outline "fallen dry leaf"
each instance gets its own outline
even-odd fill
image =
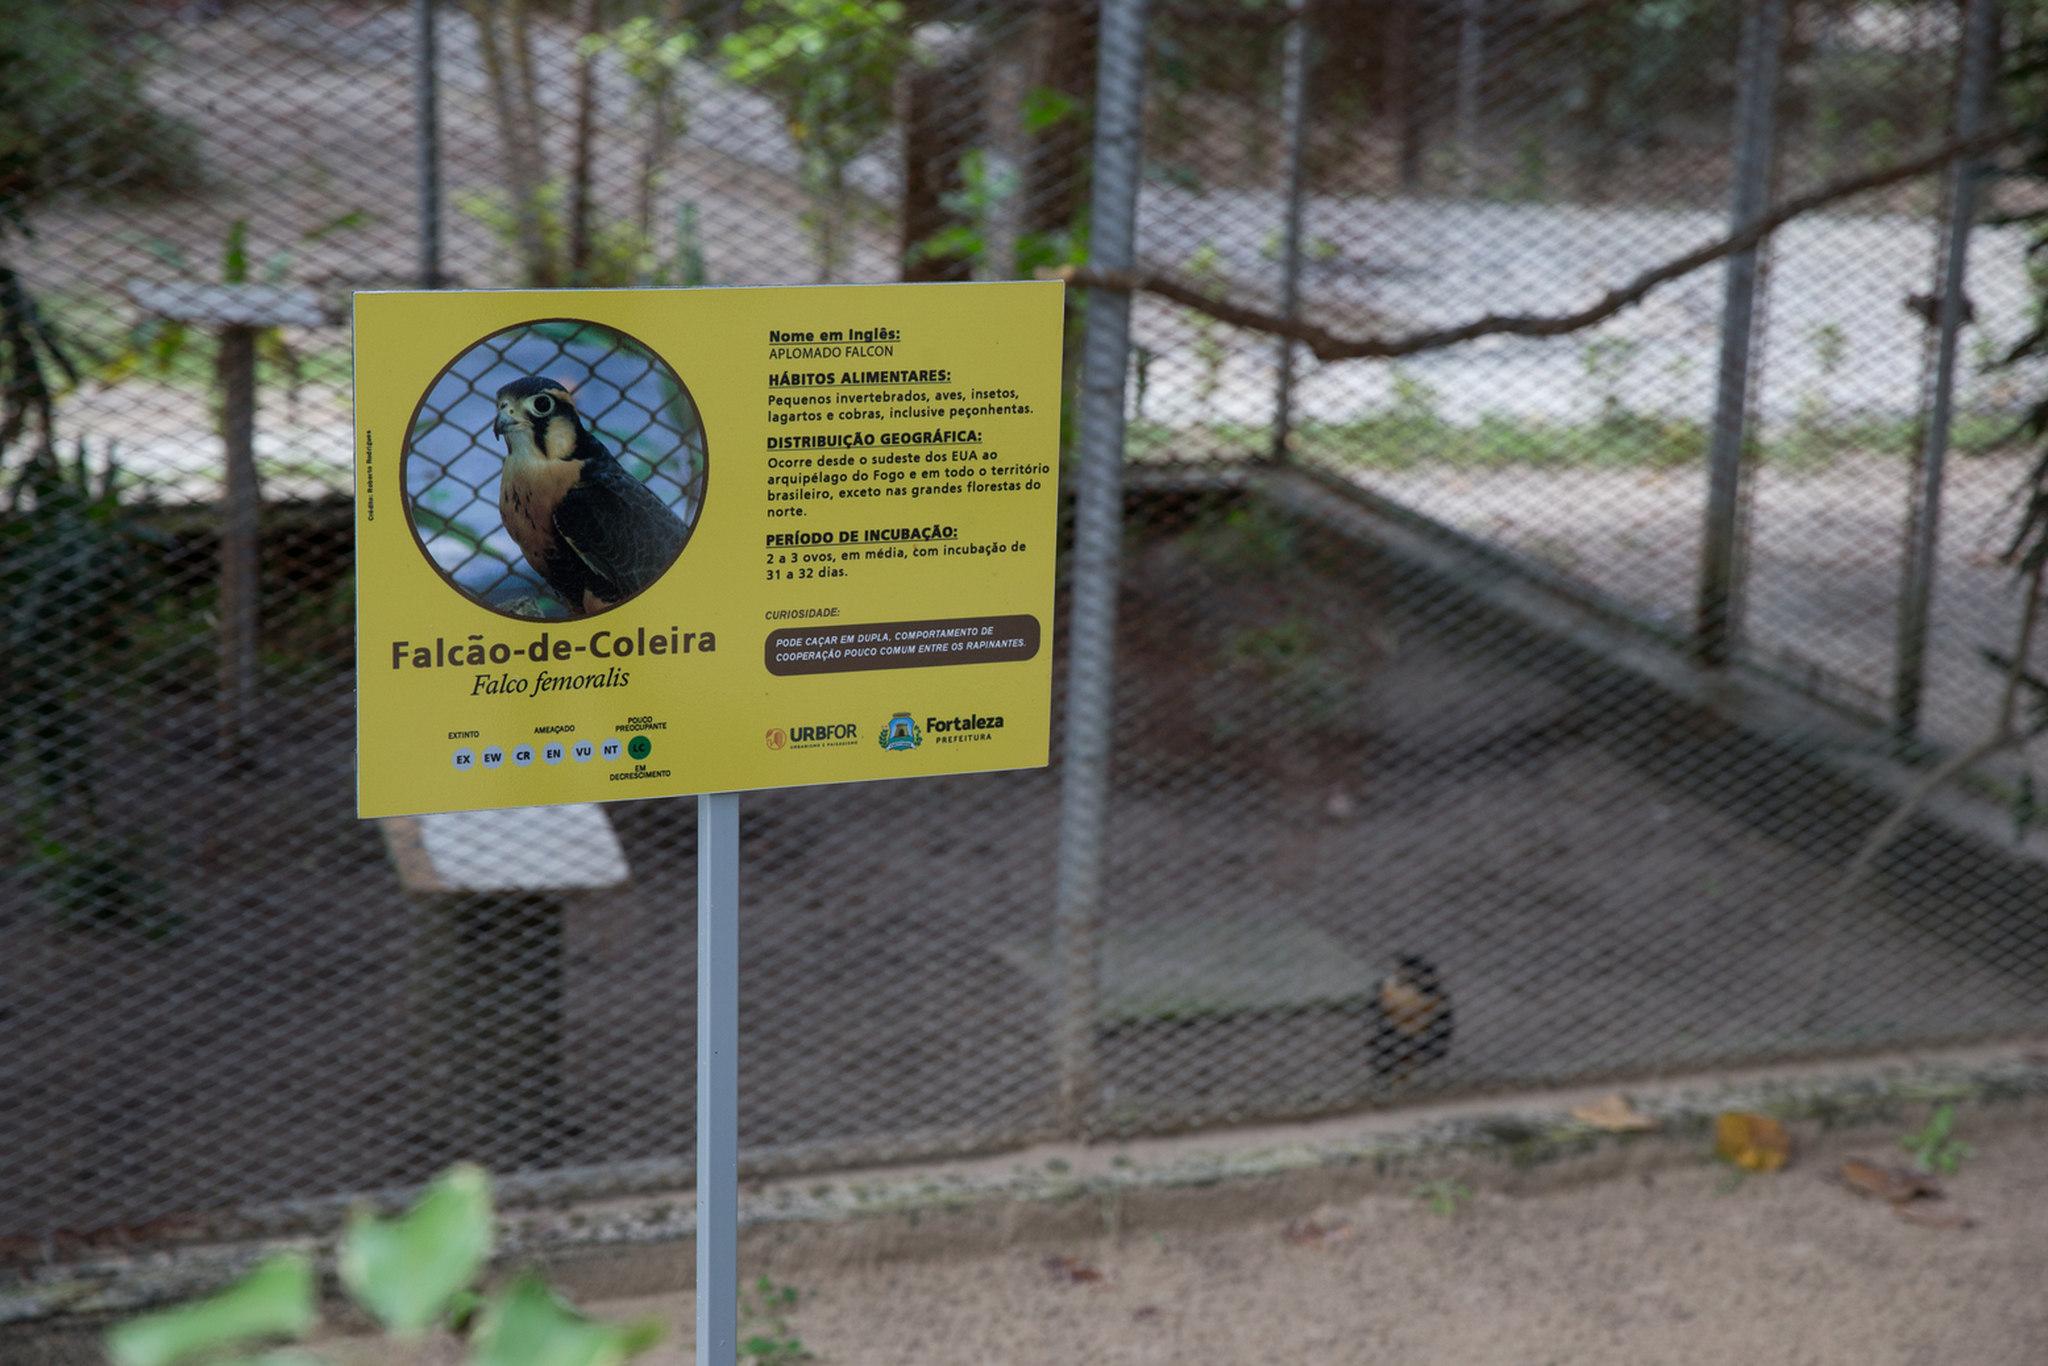
[[[1848,1188],[1860,1195],[1884,1199],[1894,1204],[1902,1204],[1920,1198],[1941,1198],[1943,1193],[1939,1183],[1924,1175],[1905,1168],[1890,1166],[1853,1156],[1843,1159],[1840,1170],[1841,1178]]]
[[[1716,1119],[1716,1155],[1744,1170],[1754,1172],[1773,1172],[1783,1168],[1790,1156],[1789,1136],[1781,1122],[1768,1116],[1746,1112],[1722,1112]]]
[[[1583,1123],[1608,1132],[1644,1132],[1657,1129],[1660,1121],[1636,1109],[1621,1093],[1612,1093],[1595,1102],[1575,1107],[1570,1112],[1573,1117]]]
[[[1099,1281],[1104,1277],[1101,1271],[1075,1257],[1066,1255],[1047,1256],[1043,1261],[1044,1268],[1056,1278],[1071,1283],[1083,1283]]]
[[[1311,1218],[1301,1218],[1290,1221],[1283,1227],[1281,1237],[1288,1243],[1300,1246],[1311,1245],[1324,1245],[1344,1241],[1353,1236],[1355,1229],[1348,1220],[1321,1221]]]
[[[1966,1230],[1975,1227],[1975,1219],[1963,1211],[1948,1209],[1934,1209],[1915,1204],[1900,1204],[1894,1206],[1894,1213],[1903,1220],[1924,1227],[1949,1230]]]

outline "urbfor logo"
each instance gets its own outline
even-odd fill
[[[858,742],[858,727],[852,722],[835,722],[794,725],[771,733],[785,736],[787,745],[793,749],[805,749],[848,746]]]
[[[772,750],[780,750],[786,747],[789,741],[788,733],[782,728],[776,727],[767,729],[765,736],[766,747]]]
[[[987,741],[1004,726],[1004,716],[970,713],[949,717],[926,717],[925,728],[935,743],[945,744]]]
[[[910,713],[895,713],[878,734],[878,742],[885,751],[905,751],[917,749],[923,737]]]

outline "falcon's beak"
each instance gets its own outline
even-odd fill
[[[514,424],[509,414],[500,409],[495,418],[492,428],[494,435],[502,437],[511,430]]]

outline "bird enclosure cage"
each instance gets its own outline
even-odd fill
[[[1463,1092],[2011,1034],[2048,1024],[2048,890],[2028,752],[2010,746],[1861,853],[1927,760],[1967,749],[1993,721],[2023,596],[1999,556],[2028,454],[2004,441],[2041,376],[1995,363],[2035,316],[2025,229],[1985,221],[2022,188],[1989,186],[1998,56],[2032,16],[1990,4],[1664,6],[1417,0],[1372,5],[1026,2],[481,5],[267,1],[145,6],[32,0],[9,24],[71,73],[15,112],[35,136],[0,242],[0,303],[12,328],[0,571],[10,611],[0,727],[12,759],[0,899],[8,1046],[0,1055],[0,1250],[22,1284],[114,1253],[331,1224],[357,1194],[417,1185],[509,1106],[518,1139],[492,1150],[509,1201],[544,1204],[678,1187],[689,1173],[694,816],[684,801],[605,807],[605,877],[565,876],[559,842],[485,830],[464,853],[499,889],[421,891],[353,808],[350,348],[342,304],[365,289],[705,286],[1064,275],[1073,280],[1053,769],[751,797],[742,834],[742,1159],[761,1174],[1379,1106]],[[632,338],[540,317],[450,358],[409,434],[413,523],[441,569],[485,600],[550,610],[499,521],[493,396],[520,376],[560,381],[605,444],[687,524],[714,454],[689,393]],[[170,284],[303,291],[315,313],[250,328],[253,610],[246,742],[215,745],[225,492],[220,337],[135,302]],[[421,957],[489,967],[474,1015],[418,1024]],[[450,1083],[448,1057],[546,1053],[527,1097]]]

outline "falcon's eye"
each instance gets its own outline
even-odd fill
[[[549,395],[539,395],[532,400],[530,406],[532,412],[537,416],[545,416],[552,412],[555,407],[555,400]]]

